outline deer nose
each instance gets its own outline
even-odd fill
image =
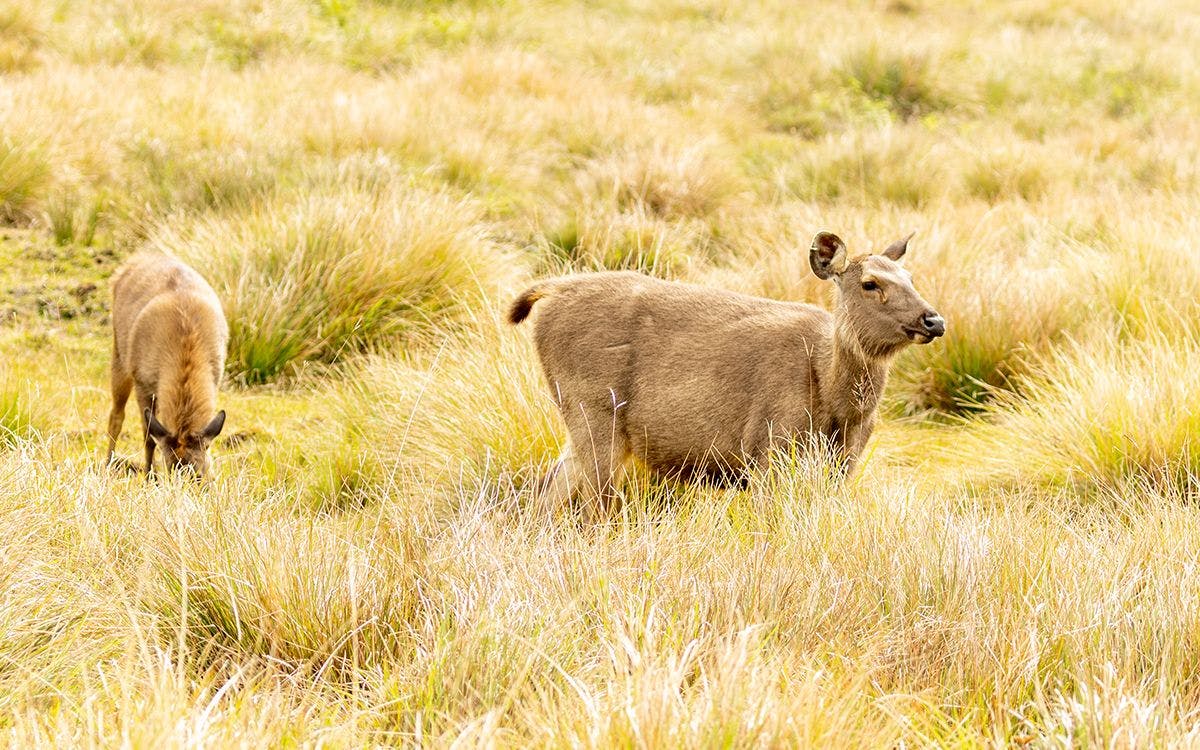
[[[922,323],[926,332],[931,336],[939,337],[945,334],[945,321],[937,312],[929,311],[922,318]]]

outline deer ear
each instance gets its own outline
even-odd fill
[[[225,410],[220,410],[213,419],[204,429],[201,434],[202,438],[210,440],[218,436],[222,431],[226,416]]]
[[[916,232],[912,232],[908,236],[889,245],[881,254],[886,257],[894,261],[899,261],[906,253],[908,243]]]
[[[143,414],[148,430],[150,436],[157,440],[165,438],[170,432],[158,421],[149,408],[145,408]]]
[[[828,279],[845,271],[848,264],[846,246],[842,239],[833,233],[823,231],[815,234],[810,250],[810,265],[817,278]]]

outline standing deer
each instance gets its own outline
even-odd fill
[[[139,409],[143,418],[146,472],[153,474],[155,447],[161,448],[167,469],[189,468],[203,478],[209,471],[208,445],[224,428],[225,411],[215,412],[215,404],[224,364],[229,329],[215,292],[195,270],[178,260],[162,254],[144,253],[133,256],[114,276],[112,319],[114,337],[111,382],[113,403],[108,422],[108,457],[109,462],[122,428],[126,403],[132,389],[136,389]]]
[[[842,239],[827,231],[815,235],[808,257],[815,276],[835,283],[839,292],[833,314],[809,304],[776,301],[682,283],[668,282],[633,272],[601,272],[560,277],[535,284],[516,299],[509,312],[510,323],[521,323],[540,299],[533,335],[543,369],[569,432],[569,445],[543,485],[544,501],[556,508],[577,493],[592,512],[608,505],[615,476],[632,454],[657,472],[681,476],[741,477],[749,466],[763,461],[777,440],[821,435],[839,456],[846,471],[852,471],[872,431],[877,409],[892,357],[911,342],[926,344],[945,333],[945,320],[914,290],[911,275],[898,264],[912,235],[889,246],[881,254],[850,257]]]

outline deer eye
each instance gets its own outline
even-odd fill
[[[874,281],[864,281],[861,286],[864,291],[874,291],[878,289],[878,284]]]

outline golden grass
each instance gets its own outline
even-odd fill
[[[1197,465],[1200,262],[1196,253],[1200,26],[1180,3],[904,1],[811,5],[690,0],[583,3],[208,2],[107,0],[63,6],[0,0],[0,672],[0,739],[12,746],[922,746],[1191,746],[1200,741]],[[621,267],[768,296],[829,304],[831,291],[808,273],[806,246],[818,229],[834,229],[859,253],[917,231],[905,265],[949,322],[946,339],[905,353],[894,366],[883,422],[855,479],[841,484],[812,456],[781,453],[741,490],[677,485],[633,471],[620,513],[600,524],[550,523],[524,506],[565,439],[526,332],[501,322],[510,296],[535,275]],[[99,467],[107,402],[106,278],[125,255],[144,246],[180,254],[214,281],[234,328],[215,483],[205,487],[117,474]],[[118,451],[139,451],[132,409]]]

